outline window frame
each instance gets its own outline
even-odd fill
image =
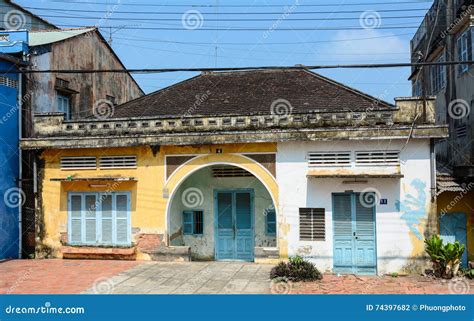
[[[73,245],[102,246],[109,246],[113,247],[126,246],[131,246],[131,192],[123,191],[125,192],[68,192],[68,244]],[[104,242],[102,234],[102,223],[103,219],[102,210],[102,204],[101,197],[112,195],[112,238],[111,242]],[[117,196],[119,196],[124,194],[127,198],[127,214],[126,218],[117,218]],[[126,220],[127,238],[125,242],[119,242],[117,239],[117,220]],[[86,197],[91,195],[95,196],[96,213],[94,218],[88,217],[86,215]],[[96,231],[95,241],[86,241],[86,220],[95,220],[95,233]],[[80,218],[76,217],[72,218],[72,197],[79,196],[81,199],[81,213]],[[81,220],[81,230],[80,241],[73,241],[72,224],[73,220]]]
[[[275,209],[267,208],[269,209],[265,209],[265,235],[268,236],[276,236],[276,230],[277,226],[276,221],[276,211]],[[274,220],[272,221],[269,220],[269,213],[273,213],[274,217]],[[274,230],[273,232],[269,231],[269,226],[270,224],[274,225]]]
[[[199,209],[196,209],[192,210],[184,210],[182,213],[182,217],[183,235],[199,236],[203,236],[204,234],[204,210]],[[201,221],[202,228],[200,233],[196,231],[196,214],[199,212],[203,213],[202,214],[202,223]],[[185,224],[186,225],[191,225],[191,232],[186,232]],[[190,213],[191,220],[187,222],[186,223],[185,216]]]
[[[326,227],[327,229],[326,216],[326,208],[306,207],[300,207],[298,210],[298,220],[299,242],[325,242],[327,234]],[[303,237],[302,232],[301,234],[302,228],[302,222],[301,217],[304,211],[308,211],[309,209],[311,212],[311,220],[309,228],[311,229],[311,238]],[[323,213],[319,213],[322,217],[322,226],[318,226],[315,220],[315,216],[317,216],[319,211]],[[322,229],[323,233],[322,237],[317,235],[318,230]]]
[[[59,91],[57,91],[56,104],[58,113],[59,112],[61,112],[65,114],[65,119],[67,120],[71,120],[71,110],[72,112],[71,105],[71,97],[70,95],[66,95],[63,93]],[[60,99],[61,100],[63,104],[66,100],[67,102],[67,110],[65,111],[62,109],[60,109]],[[61,107],[62,108],[65,106],[63,105]]]
[[[468,61],[470,55],[472,58],[472,52],[469,52],[469,35],[471,32],[471,44],[472,42],[472,29],[474,28],[467,28],[457,37],[456,42],[456,50],[458,61]],[[469,65],[465,64],[459,64],[457,68],[458,76],[462,75],[469,70]],[[472,47],[470,51],[474,50]]]
[[[442,65],[434,65],[430,67],[430,91],[432,95],[436,95],[446,87],[446,66]],[[441,55],[436,59],[434,61],[438,63],[444,63],[445,61],[445,55],[444,50]]]

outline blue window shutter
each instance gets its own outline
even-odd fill
[[[183,234],[188,235],[194,234],[193,233],[193,220],[194,216],[192,211],[183,211]]]
[[[130,212],[130,199],[128,194],[124,193],[114,193],[115,199],[115,207],[116,237],[116,244],[130,244],[130,228],[129,226],[130,220],[129,216]]]
[[[276,234],[276,214],[275,210],[271,209],[267,209],[266,212],[266,234],[269,236],[275,236]]]

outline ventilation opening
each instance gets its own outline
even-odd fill
[[[105,156],[101,157],[99,163],[100,168],[104,169],[119,168],[136,168],[137,165],[137,161],[136,156],[132,155],[133,156]]]
[[[468,125],[464,124],[456,128],[456,133],[457,137],[466,137],[467,135],[467,126]]]
[[[18,87],[18,81],[4,76],[0,76],[0,85],[9,87],[17,89]]]
[[[300,240],[305,241],[325,241],[325,208],[299,208],[299,220],[300,218],[299,226]]]
[[[236,167],[227,167],[221,166],[223,167],[213,167],[212,170],[212,174],[214,178],[235,177],[252,177],[253,175],[249,172],[243,169]]]
[[[315,167],[346,166],[351,166],[351,152],[309,152],[308,155],[308,164],[310,168]]]
[[[400,164],[399,157],[399,151],[365,151],[363,152],[356,152],[356,165],[361,166],[384,165],[395,166]]]
[[[96,169],[97,166],[96,161],[96,157],[62,157],[61,160],[61,169]]]

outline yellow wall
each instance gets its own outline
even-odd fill
[[[85,149],[51,150],[45,151],[41,156],[44,166],[43,179],[40,183],[42,198],[42,211],[45,233],[42,244],[52,250],[53,256],[60,257],[60,241],[61,233],[67,232],[67,192],[96,191],[131,191],[131,225],[134,230],[139,229],[139,233],[166,234],[166,211],[169,198],[184,178],[201,166],[212,163],[228,163],[237,165],[248,170],[256,175],[268,188],[276,203],[278,202],[278,189],[274,179],[262,166],[247,158],[235,154],[238,153],[267,152],[276,152],[276,144],[234,144],[230,145],[194,146],[163,146],[155,155],[150,147],[143,146],[139,147],[100,149]],[[105,156],[108,155],[137,155],[137,169],[103,170],[60,170],[60,158],[66,156]],[[166,183],[165,170],[165,155],[178,155],[181,154],[210,154],[204,157],[195,158],[175,172]],[[69,178],[79,178],[132,177],[137,181],[129,182],[108,182],[109,186],[93,188],[89,184],[103,184],[107,182],[82,182],[76,181],[64,182],[52,181],[52,179]],[[222,154],[216,154],[216,149],[222,149]]]
[[[472,191],[465,194],[458,192],[445,192],[438,196],[437,204],[438,208],[438,213],[448,213],[444,215],[449,215],[449,213],[465,213],[467,221],[467,243],[468,259],[472,261],[474,258],[474,192]]]

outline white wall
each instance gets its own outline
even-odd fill
[[[423,241],[423,231],[419,232],[418,227],[423,225],[427,217],[430,200],[430,157],[429,140],[424,140],[411,140],[400,155],[401,164],[400,168],[403,178],[386,178],[368,179],[368,183],[342,184],[347,179],[337,178],[306,178],[308,169],[306,156],[309,151],[353,151],[376,150],[401,150],[406,140],[318,142],[288,143],[279,143],[276,168],[279,191],[280,222],[289,223],[289,234],[280,233],[280,238],[287,239],[289,255],[300,255],[312,260],[322,271],[332,271],[333,257],[332,193],[348,191],[361,192],[367,188],[373,188],[380,192],[380,197],[388,199],[388,205],[376,205],[376,237],[378,274],[403,271],[410,268],[412,253],[418,250]],[[299,241],[299,222],[298,211],[300,207],[326,208],[325,241]],[[397,204],[401,199],[402,205],[399,212]]]

